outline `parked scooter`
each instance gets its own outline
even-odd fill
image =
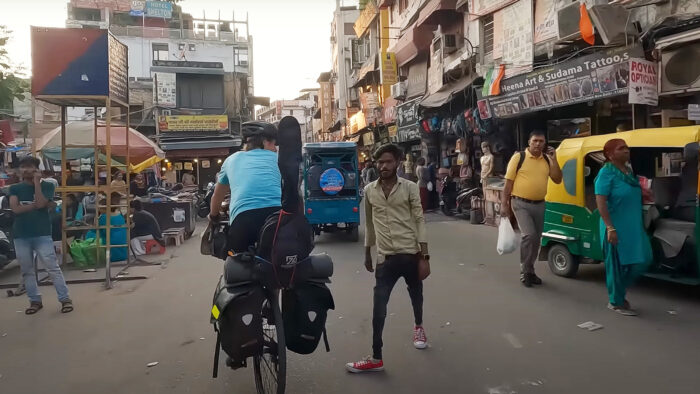
[[[10,233],[13,223],[13,214],[9,207],[9,198],[6,196],[1,196],[0,199],[0,269],[3,268],[16,258],[13,243],[10,237]]]
[[[460,188],[458,182],[447,174],[443,173],[440,182],[441,186],[440,195],[440,208],[443,214],[447,216],[452,216],[456,214],[461,214],[468,218],[471,210],[471,196],[482,196],[482,188]]]
[[[202,218],[206,218],[210,213],[211,199],[214,192],[215,184],[214,182],[210,182],[207,187],[206,193],[202,198],[197,201],[196,207],[198,216]]]

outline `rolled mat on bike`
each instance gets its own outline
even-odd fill
[[[300,204],[299,193],[299,170],[302,159],[302,151],[301,128],[296,118],[288,116],[281,119],[278,128],[278,143],[279,147],[278,164],[282,178],[282,207],[284,211],[291,213],[297,212]]]

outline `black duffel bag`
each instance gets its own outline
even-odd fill
[[[285,289],[282,293],[282,311],[286,344],[288,350],[301,354],[309,354],[315,351],[322,336],[327,350],[330,351],[325,328],[328,310],[335,308],[331,292],[324,283],[309,281],[308,282],[298,283],[291,289]]]
[[[231,359],[233,368],[244,366],[246,359],[260,353],[263,345],[262,312],[262,307],[265,297],[263,288],[258,284],[252,283],[235,286],[227,285],[222,275],[215,293],[211,315],[211,321],[217,333],[217,359],[219,346]]]

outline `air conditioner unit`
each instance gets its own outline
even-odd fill
[[[405,81],[403,82],[399,82],[391,86],[391,96],[396,99],[400,100],[405,98],[407,93],[407,86]]]
[[[438,50],[442,50],[443,57],[449,54],[453,53],[458,50],[458,42],[457,35],[453,34],[441,34],[433,39],[431,47],[431,55],[436,53]]]
[[[592,6],[588,11],[595,29],[596,34],[600,36],[604,45],[621,44],[625,44],[626,41],[632,42],[637,33],[630,17],[630,11],[620,4],[606,4]]]
[[[695,41],[670,49],[661,50],[661,58],[659,74],[660,84],[660,94],[667,94],[691,91],[700,91],[700,68],[696,66],[700,63],[700,41]]]
[[[581,36],[579,25],[580,21],[580,2],[575,2],[557,11],[558,29],[558,37],[560,41],[572,41],[580,38]]]

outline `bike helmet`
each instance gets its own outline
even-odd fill
[[[265,139],[270,140],[277,140],[277,128],[272,124],[267,122],[261,121],[250,121],[242,124],[242,135],[245,140],[252,137],[260,135]]]

